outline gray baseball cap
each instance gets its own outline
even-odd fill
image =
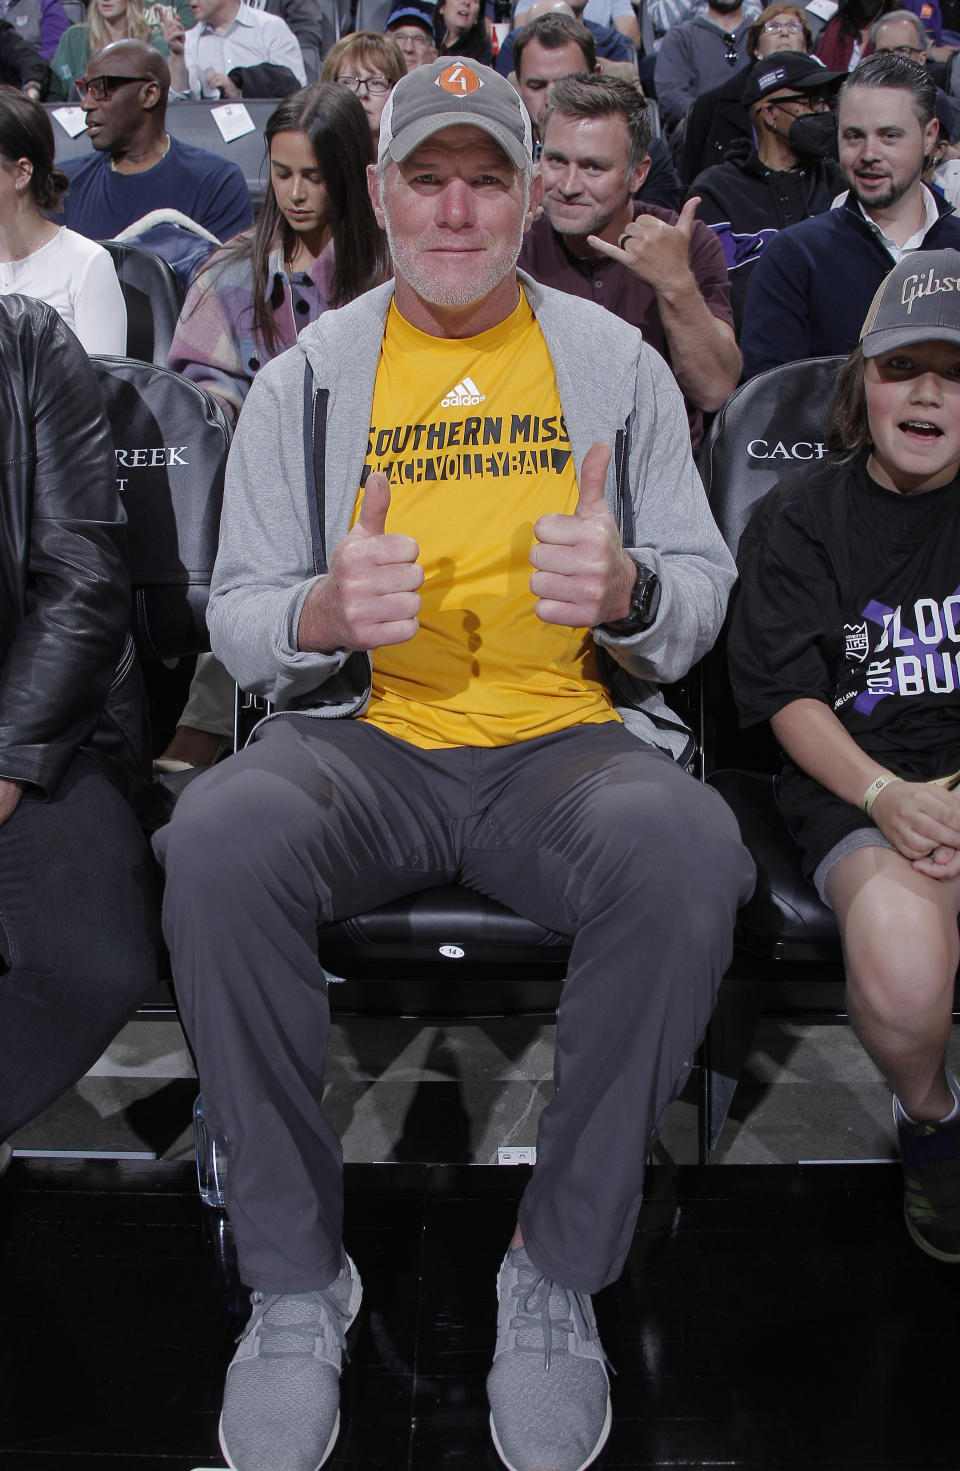
[[[492,69],[467,58],[445,56],[404,76],[391,91],[381,116],[378,155],[381,162],[387,155],[401,163],[418,145],[441,130],[459,124],[471,124],[485,131],[501,146],[518,169],[532,162],[532,124],[520,97],[508,81]]]
[[[934,251],[913,251],[904,256],[885,278],[876,293],[867,314],[860,337],[864,357],[872,358],[901,346],[926,340],[944,340],[960,344],[960,251],[952,248]]]

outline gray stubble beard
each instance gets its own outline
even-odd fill
[[[426,279],[427,275],[420,265],[408,258],[405,244],[399,243],[392,227],[387,200],[386,180],[383,174],[380,201],[384,218],[385,228],[395,273],[425,302],[434,306],[457,307],[472,306],[483,300],[515,269],[524,237],[523,223],[529,202],[531,178],[524,178],[524,207],[518,221],[516,239],[497,261],[495,271],[492,262],[488,263],[489,276],[459,287],[453,283],[439,290],[436,281]]]

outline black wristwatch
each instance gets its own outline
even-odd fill
[[[661,598],[661,584],[658,575],[642,563],[638,563],[635,582],[631,594],[630,611],[626,618],[601,625],[605,631],[616,637],[628,637],[650,626],[656,618]]]

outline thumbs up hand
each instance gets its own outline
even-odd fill
[[[615,245],[595,235],[587,236],[587,243],[598,252],[620,262],[636,277],[660,293],[688,289],[693,279],[689,264],[691,233],[700,196],[692,196],[685,203],[674,225],[650,215],[642,214],[626,227]]]
[[[536,570],[530,578],[531,592],[538,598],[535,614],[543,622],[572,627],[592,627],[627,617],[636,575],[636,565],[622,548],[620,536],[603,494],[606,474],[612,451],[609,444],[597,442],[587,451],[580,470],[578,502],[572,515],[551,514],[540,517],[533,528],[537,540],[529,559]]]
[[[313,585],[302,607],[298,628],[298,647],[303,651],[366,650],[407,641],[416,635],[421,601],[419,591],[425,576],[418,562],[419,546],[411,537],[398,533],[387,533],[385,528],[391,493],[385,475],[375,471],[368,477],[357,522],[333,551],[328,572]]]

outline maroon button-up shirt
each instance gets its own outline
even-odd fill
[[[669,350],[653,288],[636,278],[623,264],[603,256],[582,258],[572,254],[544,211],[540,213],[525,238],[518,264],[539,282],[585,299],[591,299],[641,330],[646,341],[670,363]],[[713,231],[699,220],[693,222],[689,255],[690,268],[711,314],[734,328],[727,269],[721,245]],[[679,216],[670,210],[634,201],[634,218],[647,214],[673,225]],[[703,415],[687,401],[693,451],[697,452],[703,437]]]

